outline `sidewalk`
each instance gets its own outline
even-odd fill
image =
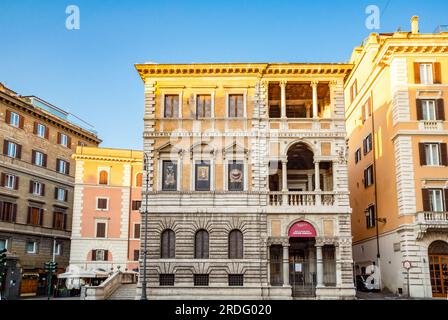
[[[448,300],[448,298],[409,298],[406,296],[402,296],[388,292],[365,292],[357,291],[356,296],[358,300]]]

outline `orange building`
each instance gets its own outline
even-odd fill
[[[118,267],[122,270],[137,270],[140,253],[140,219],[142,172],[142,151],[88,147],[78,147],[73,157],[76,162],[74,205],[70,266],[87,271],[93,270],[116,271]]]
[[[448,126],[445,120],[446,109],[444,101],[448,100],[448,33],[419,34],[418,17],[412,17],[412,31],[383,34],[371,34],[361,47],[355,48],[351,61],[355,66],[345,85],[347,127],[349,143],[349,184],[351,205],[353,209],[352,223],[355,267],[358,274],[374,262],[378,271],[375,277],[381,287],[397,293],[407,294],[407,270],[404,266],[410,266],[409,284],[411,297],[447,296],[448,292],[448,162],[447,154]]]

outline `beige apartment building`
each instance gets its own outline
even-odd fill
[[[411,32],[398,31],[386,34],[371,34],[362,46],[354,49],[351,61],[354,67],[345,85],[347,127],[349,143],[349,184],[351,205],[353,209],[352,226],[354,241],[353,253],[357,274],[364,273],[365,269],[374,262],[379,271],[376,276],[382,288],[397,293],[407,294],[407,267],[410,267],[409,274],[410,296],[415,297],[446,297],[448,293],[448,162],[447,154],[448,128],[446,120],[446,102],[448,98],[448,32],[425,34],[419,32],[418,17],[412,17]]]
[[[147,166],[144,170],[150,177],[148,189],[149,223],[147,230],[142,227],[142,235],[148,239],[147,275],[149,299],[288,299],[305,298],[328,299],[354,299],[351,228],[348,186],[343,84],[352,68],[349,64],[251,63],[219,64],[144,64],[135,66],[145,84],[144,153]],[[139,297],[144,273],[142,260],[140,270]],[[143,206],[147,194],[143,191]]]
[[[14,261],[9,267],[3,288],[9,292],[5,293],[7,297],[17,297],[18,291],[22,295],[45,294],[46,278],[44,263],[53,259],[58,263],[58,273],[63,272],[68,265],[70,249],[70,235],[72,223],[72,211],[74,180],[74,161],[71,157],[77,145],[96,146],[101,142],[91,127],[81,120],[59,108],[35,96],[24,97],[0,84],[0,142],[2,151],[0,155],[0,249],[6,248],[8,252],[8,260]]]

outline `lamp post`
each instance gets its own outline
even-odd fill
[[[145,228],[144,237],[143,266],[142,292],[140,300],[147,300],[147,283],[146,278],[147,256],[147,237],[148,215],[148,202],[149,180],[149,159],[148,155],[144,152],[144,170],[146,174],[145,198],[144,224]]]

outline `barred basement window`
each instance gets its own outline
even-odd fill
[[[160,274],[159,277],[159,285],[162,286],[174,286],[175,279],[175,275],[173,274]]]
[[[207,274],[194,274],[194,286],[209,286],[209,275]]]
[[[228,277],[229,286],[243,286],[244,282],[244,276],[241,274],[229,274]]]

